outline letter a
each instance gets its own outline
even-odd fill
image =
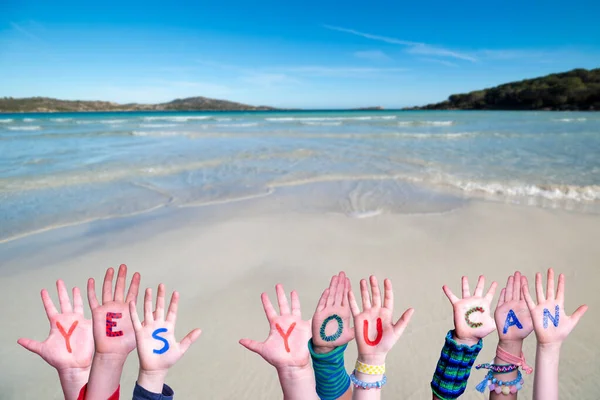
[[[363,336],[364,340],[368,345],[372,346],[376,346],[381,341],[383,332],[382,331],[382,322],[381,318],[378,318],[376,323],[377,335],[374,341],[371,341],[368,336],[368,320],[364,320],[363,327]]]
[[[522,324],[521,324],[513,310],[511,309],[509,312],[505,321],[505,324],[503,330],[503,334],[507,333],[510,326],[512,326],[516,325],[519,329],[523,329]]]
[[[559,307],[557,304],[555,307],[555,316],[553,317],[550,313],[548,309],[544,308],[543,315],[543,323],[544,329],[547,329],[548,325],[548,319],[551,319],[554,326],[558,328],[560,314],[559,311]]]
[[[288,353],[290,353],[290,347],[289,349],[288,339],[294,329],[296,325],[294,321],[285,333],[283,331],[279,324],[276,324],[276,328],[279,333],[282,337],[284,341],[285,348]]]
[[[69,329],[68,333],[64,330],[63,326],[57,320],[56,324],[58,329],[61,334],[65,339],[66,347],[68,352],[72,354],[72,351],[70,343],[70,338],[73,332],[77,326],[79,321],[75,320]]]
[[[163,342],[163,346],[162,348],[157,350],[153,348],[153,353],[158,354],[162,354],[169,350],[169,344],[167,340],[159,336],[158,335],[158,334],[167,332],[169,330],[166,328],[160,328],[155,330],[152,334],[153,339],[155,339]]]

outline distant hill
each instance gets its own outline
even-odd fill
[[[563,73],[553,74],[538,78],[509,83],[491,88],[468,93],[451,95],[446,101],[421,107],[414,107],[409,109],[438,110],[521,110],[600,111],[600,68],[591,70],[577,69]]]
[[[101,101],[78,101],[62,100],[43,97],[18,98],[5,97],[0,99],[0,112],[79,112],[102,111],[219,111],[274,110],[274,108],[263,106],[253,106],[229,101],[212,99],[203,97],[193,97],[182,99],[177,99],[167,103],[153,104],[123,104]]]

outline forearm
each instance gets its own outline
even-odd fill
[[[352,399],[355,400],[379,400],[381,397],[381,393],[382,389],[378,388],[370,389],[364,389],[360,387],[354,387]],[[358,354],[358,361],[365,364],[376,366],[381,366],[385,365],[386,360],[385,356],[369,356]],[[357,380],[368,383],[380,382],[384,379],[384,374],[366,374],[355,370],[354,375]]]
[[[284,400],[303,400],[318,399],[315,388],[316,387],[314,373],[309,363],[305,366],[301,367],[289,367],[277,369],[277,372],[284,396]]]
[[[509,353],[518,357],[521,357],[523,342],[522,340],[510,341],[504,341],[500,340],[498,346]],[[494,390],[490,390],[489,400],[516,400],[518,396],[518,392],[506,394],[497,394]],[[508,373],[498,374],[493,374],[494,378],[504,381],[512,381],[517,378],[518,374],[517,370]],[[510,365],[510,363],[505,361],[498,357],[494,358],[494,364],[499,365]]]
[[[72,368],[61,370],[57,370],[65,400],[76,400],[82,387],[88,383],[90,372],[90,367],[85,368]]]
[[[536,354],[536,371],[534,380],[533,395],[533,400],[558,400],[558,387],[559,365],[560,352],[561,344],[554,344],[546,345],[538,343]]]
[[[161,393],[163,389],[164,384],[168,370],[154,371],[145,371],[140,368],[138,375],[137,384],[148,391],[154,393]]]
[[[96,353],[93,360],[87,389],[86,400],[106,400],[116,391],[119,386],[123,367],[127,357],[122,355],[102,354]]]

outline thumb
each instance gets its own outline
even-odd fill
[[[26,349],[32,352],[41,356],[40,352],[41,354],[42,344],[39,342],[34,340],[23,338],[21,338],[16,342]]]
[[[588,308],[588,306],[586,305],[581,305],[571,316],[571,317],[573,320],[573,326],[577,325],[580,319],[586,312]]]
[[[261,355],[262,349],[263,344],[249,339],[241,339],[239,342],[240,344],[249,350],[258,354]]]
[[[194,329],[189,333],[181,340],[180,345],[181,353],[184,354],[189,348],[200,336],[202,332],[200,329]]]
[[[393,326],[393,330],[395,335],[399,338],[402,334],[409,323],[415,310],[412,308],[410,308],[405,311],[397,322]]]

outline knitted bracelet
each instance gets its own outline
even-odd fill
[[[442,399],[448,400],[457,398],[465,392],[471,369],[482,347],[483,343],[481,338],[476,345],[471,346],[457,343],[453,338],[453,329],[446,336],[445,341],[431,384],[431,388],[435,395]]]
[[[502,365],[495,364],[489,363],[486,363],[478,365],[475,367],[477,370],[482,369],[487,369],[492,371],[493,373],[498,374],[503,374],[512,372],[516,370],[518,370],[519,366],[514,364]]]
[[[347,344],[338,347],[328,353],[322,354],[315,353],[313,348],[312,339],[308,341],[308,346],[312,360],[316,383],[316,392],[321,400],[333,400],[339,398],[347,391],[350,386],[350,378],[345,370],[344,361],[344,354]]]

